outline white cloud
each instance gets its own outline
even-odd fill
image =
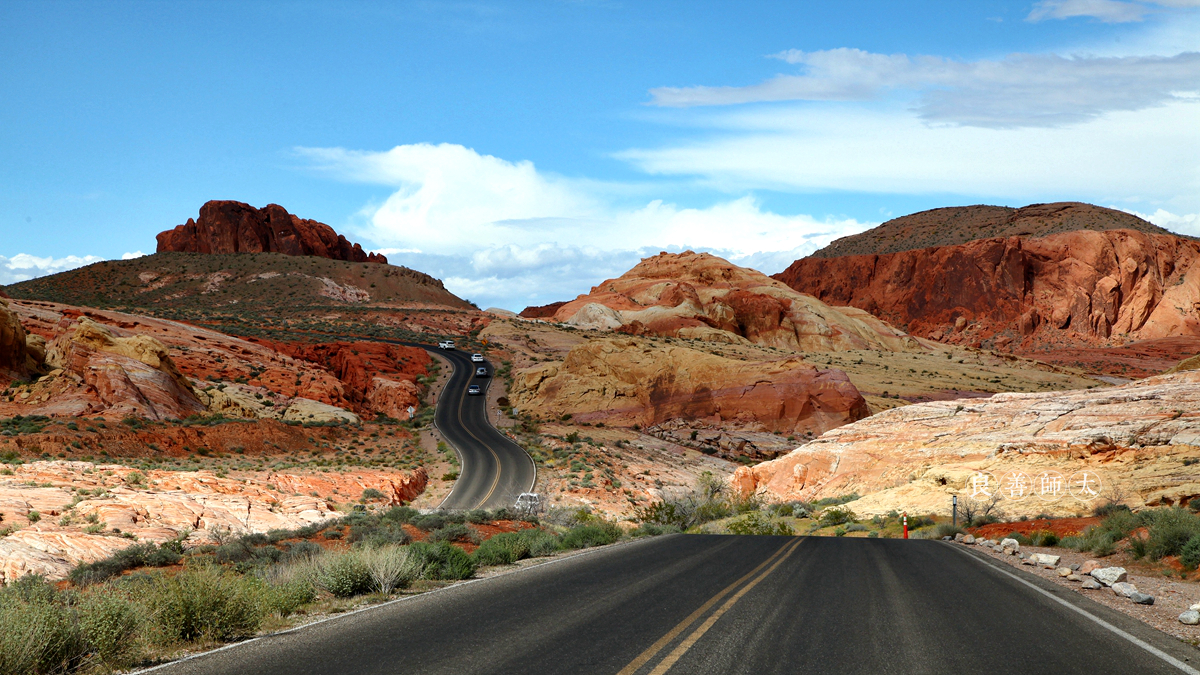
[[[451,291],[484,305],[495,304],[516,310],[529,303],[571,298],[606,278],[622,274],[640,258],[664,250],[710,250],[734,259],[750,260],[765,253],[788,255],[815,250],[832,240],[873,226],[850,219],[820,219],[805,215],[781,215],[767,210],[750,194],[700,208],[684,207],[659,200],[633,204],[612,186],[540,173],[530,161],[510,162],[457,145],[420,145],[397,147],[387,152],[367,152],[338,149],[303,149],[298,152],[321,168],[347,180],[385,184],[397,190],[382,203],[364,208],[362,236],[380,244],[391,262],[410,266],[442,278]]]
[[[1150,14],[1165,8],[1175,9],[1200,7],[1200,0],[1155,0],[1151,2],[1132,2],[1121,0],[1039,0],[1025,20],[1035,22],[1050,19],[1066,19],[1082,17],[1094,18],[1106,23],[1125,23],[1142,21]]]
[[[1060,126],[1089,120],[1109,111],[1136,110],[1191,98],[1200,88],[1200,53],[1188,52],[1171,56],[1067,57],[1055,54],[1013,54],[998,60],[960,61],[938,56],[885,55],[854,49],[842,48],[810,52],[791,49],[772,56],[803,68],[801,75],[780,75],[763,83],[741,87],[667,87],[650,90],[655,105],[681,107],[735,104],[772,101],[867,101],[898,97],[913,101],[914,109],[926,122],[999,128]]]
[[[1129,209],[1123,209],[1128,212],[1163,228],[1176,233],[1193,236],[1200,236],[1200,213],[1185,214],[1177,215],[1161,208],[1151,213],[1143,213]]]
[[[139,250],[134,252],[128,252],[124,253],[121,257],[122,260],[129,260],[145,256],[146,254]]]
[[[1157,205],[1180,199],[1176,206],[1191,211],[1200,207],[1200,126],[1195,103],[1177,102],[1141,111],[1109,113],[1088,123],[1065,128],[995,129],[926,125],[901,108],[840,104],[779,106],[709,113],[705,121],[713,128],[704,140],[669,146],[625,151],[616,155],[653,174],[697,177],[725,190],[772,188],[791,191],[831,190],[875,193],[980,195],[1020,202],[1071,199],[1096,202]]]
[[[4,256],[0,256],[0,284],[12,284],[47,275],[65,271],[104,260],[100,257],[90,255],[81,257],[72,255],[60,258],[44,257],[38,257],[22,253],[9,258]]]

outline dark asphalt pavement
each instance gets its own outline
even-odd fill
[[[439,508],[458,510],[485,508],[512,507],[518,495],[533,489],[536,476],[535,465],[524,449],[494,428],[488,420],[486,408],[486,395],[469,396],[466,391],[469,385],[478,383],[485,391],[496,371],[490,362],[472,363],[469,354],[456,350],[441,350],[425,345],[416,345],[447,358],[453,366],[453,373],[439,396],[435,413],[435,423],[442,436],[457,451],[461,462],[460,475],[451,491]],[[476,368],[481,365],[487,367],[489,378],[475,377]]]
[[[1002,570],[1023,577],[1088,613],[1075,612],[982,560],[942,542],[869,539],[674,535],[616,546],[407,599],[167,666],[160,672],[174,674],[254,673],[264,675],[344,674],[603,673],[626,675],[652,673],[931,673],[1096,673],[1188,673],[1184,659],[1197,660],[1200,652],[1075,593],[1007,567]],[[1091,615],[1180,661],[1181,669],[1101,625]]]

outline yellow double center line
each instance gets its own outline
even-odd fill
[[[770,557],[748,573],[719,592],[664,635],[621,670],[617,675],[633,675],[721,600],[740,586],[743,586],[694,630],[651,671],[650,675],[661,675],[667,672],[716,622],[727,611],[747,593],[783,563],[804,540],[800,539],[783,545]]]

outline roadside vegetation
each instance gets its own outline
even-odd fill
[[[228,532],[210,531],[214,544],[185,548],[185,537],[160,544],[137,543],[103,560],[77,566],[66,582],[54,583],[30,574],[0,589],[0,675],[37,675],[55,673],[107,673],[166,660],[182,651],[203,649],[404,595],[432,590],[476,575],[480,568],[511,564],[564,551],[614,543],[625,536],[621,527],[586,510],[554,510],[542,517],[519,517],[504,510],[425,513],[403,506],[372,512],[363,511],[301,529],[236,536]],[[637,535],[657,533],[643,528]]]

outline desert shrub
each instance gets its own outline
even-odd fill
[[[929,534],[930,538],[939,539],[946,536],[954,537],[955,535],[966,532],[962,528],[951,524],[952,523],[939,523],[933,527]]]
[[[1135,529],[1139,526],[1139,518],[1127,508],[1115,508],[1098,524],[1089,528],[1079,537],[1078,550],[1092,553],[1099,557],[1110,555],[1116,550],[1116,544],[1127,537]]]
[[[574,549],[604,545],[616,542],[621,536],[621,531],[619,527],[606,521],[600,521],[593,524],[579,525],[567,531],[563,536],[561,541],[563,548]]]
[[[53,586],[37,575],[26,575],[0,591],[0,673],[26,674],[61,672],[77,667],[88,651],[82,632],[74,612],[68,608]]]
[[[845,524],[856,520],[856,514],[851,510],[844,506],[832,506],[827,508],[821,513],[820,520],[820,524],[825,527]]]
[[[351,525],[348,541],[359,545],[375,547],[391,544],[402,545],[409,542],[411,538],[399,522],[378,520],[370,524]]]
[[[422,569],[421,577],[426,579],[441,580],[456,580],[467,579],[474,575],[476,568],[476,562],[467,554],[460,549],[447,542],[441,542],[433,544],[419,542],[409,545],[409,555],[416,556],[414,560]]]
[[[364,549],[359,555],[362,563],[365,567],[371,582],[371,590],[388,595],[397,588],[403,588],[420,576],[422,570],[417,556],[410,555],[409,550],[401,546],[386,546],[382,547]]]
[[[752,512],[728,523],[726,527],[731,534],[744,535],[781,535],[790,536],[795,534],[793,528],[785,522],[773,520],[760,512]]]
[[[491,515],[485,509],[475,509],[465,513],[465,518],[467,522],[478,524],[487,523],[491,521],[492,519]]]
[[[455,541],[470,541],[474,533],[464,524],[451,523],[433,531],[429,535],[427,540],[433,543],[444,541],[450,542]]]
[[[868,531],[869,528],[865,525],[856,523],[854,523],[847,526],[847,532]]]
[[[318,544],[308,541],[301,541],[291,544],[279,559],[283,562],[293,563],[304,559],[313,557],[322,554],[324,549]]]
[[[861,498],[856,492],[836,497],[820,499],[812,503],[810,510],[815,510],[824,508],[830,506],[835,506],[847,503]]]
[[[409,523],[420,515],[418,511],[410,507],[402,506],[395,506],[380,515],[381,520],[399,523]]]
[[[145,588],[138,590],[151,612],[151,619],[156,629],[156,639],[162,644],[198,641],[224,641],[252,635],[261,624],[267,607],[262,601],[262,583],[256,578],[223,572],[215,568],[203,567],[196,569],[189,569],[172,576],[160,575]]]
[[[1108,502],[1097,505],[1093,510],[1093,515],[1099,517],[1106,517],[1118,512],[1131,512],[1131,509],[1127,505],[1111,502]]]
[[[386,498],[386,495],[381,491],[375,488],[365,488],[361,495],[361,501],[366,502],[366,501],[381,500]]]
[[[502,533],[485,540],[473,554],[476,561],[479,565],[489,566],[511,564],[518,560],[529,556],[529,548],[527,543],[519,537],[518,533]]]
[[[322,588],[337,597],[345,598],[368,592],[372,585],[370,571],[364,562],[361,551],[350,551],[339,553],[328,553],[317,560],[316,580]]]
[[[1180,554],[1180,560],[1183,565],[1190,569],[1194,569],[1200,566],[1200,535],[1192,537],[1183,547]]]
[[[289,580],[276,583],[269,584],[264,595],[265,610],[285,618],[294,613],[304,606],[315,601],[317,596],[316,587],[307,579],[298,576]]]
[[[140,659],[143,653],[143,617],[140,607],[123,594],[104,587],[85,594],[79,604],[79,626],[90,650],[100,662],[110,669],[127,668]]]
[[[561,549],[561,543],[559,538],[550,532],[538,528],[524,529],[518,534],[525,540],[529,548],[529,555],[532,557],[541,557],[551,555]]]
[[[1143,511],[1138,517],[1145,525],[1147,529],[1146,554],[1153,560],[1158,560],[1166,556],[1179,555],[1187,543],[1194,537],[1200,535],[1200,518],[1184,509],[1176,507]]]
[[[80,563],[69,574],[70,580],[77,586],[84,586],[100,582],[120,574],[127,570],[145,566],[160,567],[177,563],[181,556],[167,543],[161,547],[149,542],[134,545],[118,551],[106,558],[89,563]]]
[[[657,536],[667,534],[678,533],[682,531],[677,527],[668,525],[659,525],[651,523],[644,523],[629,533],[631,537]]]
[[[418,516],[411,521],[411,524],[424,531],[429,532],[440,529],[445,526],[448,522],[445,514],[438,512]]]
[[[1038,530],[1030,533],[1029,538],[1029,545],[1051,547],[1056,545],[1060,542],[1056,534],[1048,530]]]

